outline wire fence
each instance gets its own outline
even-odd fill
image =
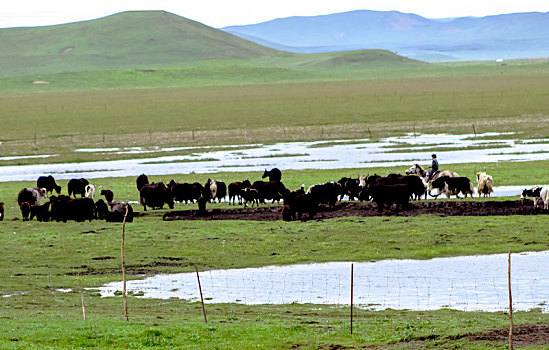
[[[377,274],[359,264],[355,269],[353,285],[354,295],[354,305],[359,308],[375,310],[387,309],[432,310],[443,308],[448,308],[466,311],[505,311],[509,309],[507,276],[504,270],[499,276],[482,269],[471,270],[469,275],[463,275],[459,270],[454,277],[444,277],[444,270],[423,275]],[[274,267],[251,269],[217,270],[199,272],[205,303],[237,303],[250,305],[267,304],[324,304],[338,306],[349,306],[351,302],[351,282],[350,263],[335,263]],[[159,275],[141,280],[128,281],[128,292],[144,298],[161,299],[178,298],[185,301],[200,301],[196,274],[192,273],[169,275]],[[521,268],[514,272],[521,278],[513,278],[511,284],[513,292],[513,309],[526,310],[538,308],[545,312],[549,312],[549,280],[543,276],[542,265],[533,270],[531,266],[524,266],[526,273]],[[116,281],[101,288],[102,295],[112,295],[121,290],[120,283]]]
[[[257,127],[250,127],[244,124],[233,128],[219,129],[173,130],[159,130],[151,129],[147,131],[127,133],[121,132],[115,133],[108,131],[98,133],[62,135],[45,135],[36,132],[18,137],[8,138],[2,141],[3,154],[10,154],[18,150],[33,150],[37,148],[44,152],[52,150],[57,150],[60,144],[69,149],[92,147],[130,147],[202,145],[209,145],[250,144],[278,141],[320,140],[343,139],[348,140],[365,138],[376,140],[397,133],[447,132],[455,129],[470,133],[478,133],[492,126],[487,122],[479,121],[474,124],[468,122],[454,121],[446,123],[423,123],[419,125],[413,121],[396,123],[373,123],[324,124],[310,125],[288,125]],[[513,125],[519,125],[523,120],[512,121]]]

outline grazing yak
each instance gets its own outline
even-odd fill
[[[140,191],[140,202],[143,206],[145,212],[147,205],[153,209],[157,208],[162,209],[164,204],[168,204],[169,208],[172,209],[174,208],[174,203],[172,195],[170,191],[163,182],[159,182],[161,183],[144,184]]]
[[[50,217],[50,213],[49,209],[51,204],[51,202],[46,202],[45,204],[39,205],[31,206],[30,211],[30,220],[34,220],[33,219],[35,216],[39,222],[45,222],[49,221]]]
[[[488,175],[484,172],[478,172],[476,173],[477,185],[477,192],[479,196],[484,195],[484,197],[490,196],[490,195],[493,191],[493,181],[492,176]]]
[[[4,217],[4,203],[2,202],[0,202],[0,221],[3,221]]]
[[[222,181],[216,181],[211,179],[207,179],[206,183],[205,183],[203,192],[203,196],[214,203],[216,198],[219,202],[227,196],[227,188],[226,184]]]
[[[91,221],[95,216],[95,204],[92,199],[83,197],[73,199],[68,196],[62,195],[57,196],[53,196],[50,198],[51,206],[51,218],[57,222],[71,220],[79,221],[79,222],[87,220]]]
[[[126,222],[133,222],[133,209],[131,205],[125,202],[118,201],[114,201],[109,203],[111,210],[106,213],[105,218],[106,222],[124,222],[124,217]]]
[[[200,196],[197,201],[198,207],[198,215],[201,216],[207,216],[208,214],[206,207],[208,200],[204,197]]]
[[[457,198],[461,198],[458,193],[462,193],[466,198],[468,194],[472,197],[474,192],[474,188],[472,183],[470,179],[466,177],[457,177],[441,176],[430,183],[430,187],[436,191],[435,195],[431,194],[431,190],[429,191],[429,195],[435,198],[444,193],[449,199],[454,194]]]
[[[373,176],[370,183],[396,184],[408,184],[411,192],[411,199],[420,199],[424,195],[426,200],[427,192],[427,184],[424,179],[414,175],[408,175],[404,176],[399,174],[390,174],[386,177]]]
[[[246,188],[251,187],[251,184],[249,180],[245,180],[241,182],[234,182],[229,184],[228,186],[229,204],[235,204],[235,199],[237,199],[239,205],[242,204],[242,191]]]
[[[192,184],[186,183],[179,183],[172,179],[168,184],[168,186],[167,186],[171,193],[173,198],[175,202],[183,203],[183,202],[187,203],[192,200],[190,196],[191,188]]]
[[[42,198],[46,197],[46,188],[23,188],[18,194],[17,201],[20,208],[23,202],[27,202],[31,206],[40,205]]]
[[[308,189],[306,193],[311,195],[314,201],[319,204],[327,204],[330,208],[334,208],[337,202],[339,197],[345,192],[343,188],[340,183],[334,182],[326,182],[328,183],[311,185]]]
[[[31,211],[31,206],[29,202],[23,202],[18,206],[20,206],[20,210],[22,215],[23,221],[27,221],[29,219],[30,209]]]
[[[141,191],[142,187],[147,184],[149,184],[149,182],[148,177],[144,174],[142,174],[138,176],[136,180],[136,184],[138,191]]]
[[[76,196],[78,193],[81,197],[85,197],[86,193],[86,186],[89,185],[89,181],[83,178],[79,178],[81,179],[73,179],[69,180],[67,187],[68,191],[68,196],[70,197],[72,196],[76,198]]]
[[[282,176],[281,172],[278,168],[274,168],[269,171],[268,172],[265,168],[264,174],[262,176],[263,179],[268,177],[269,178],[269,182],[280,182],[281,180],[281,176]]]
[[[200,183],[179,183],[172,179],[168,185],[168,187],[175,201],[181,203],[185,202],[186,203],[190,202],[193,203],[197,201],[202,195],[204,188]]]
[[[217,186],[216,181],[208,178],[204,185],[203,193],[203,197],[210,201],[214,200],[217,196]]]
[[[254,202],[258,207],[260,198],[259,192],[256,188],[246,187],[245,189],[241,191],[241,197],[244,204],[244,207],[247,207],[250,202],[253,208]]]
[[[545,187],[536,186],[529,189],[524,189],[521,193],[521,199],[532,198],[534,208],[538,208],[539,206],[539,202],[542,202],[545,207],[545,202],[542,198],[542,191],[547,188]],[[546,190],[546,192],[544,194],[548,192]],[[549,203],[549,198],[548,201]]]
[[[226,199],[227,193],[227,185],[222,181],[216,181],[217,190],[216,193],[215,198],[219,199],[218,200],[218,202],[221,202],[222,199]]]
[[[48,193],[53,193],[53,190],[55,190],[57,194],[60,194],[61,190],[61,186],[58,186],[55,181],[54,177],[51,175],[47,176],[40,176],[37,180],[37,188],[44,188],[46,189]]]
[[[282,219],[285,221],[291,221],[293,220],[292,211],[291,212],[292,208],[290,206],[285,204],[284,206],[283,204],[282,215]]]
[[[189,197],[194,202],[198,202],[198,200],[202,195],[204,191],[204,186],[201,184],[197,182],[195,182],[191,184],[191,191]]]
[[[93,199],[95,195],[95,186],[91,184],[89,184],[85,186],[85,197],[93,200]]]
[[[101,189],[100,195],[104,196],[106,201],[108,202],[112,202],[114,198],[114,194],[113,191],[106,189],[102,190]]]
[[[382,212],[386,204],[390,206],[394,203],[397,210],[399,206],[403,209],[409,204],[409,201],[412,194],[412,187],[408,184],[388,184],[381,182],[374,182],[376,183],[369,184],[366,189],[367,193],[367,196],[372,198],[373,202],[375,202],[380,213]]]
[[[540,192],[540,196],[543,202],[545,211],[546,210],[549,210],[549,188],[544,186]]]
[[[274,203],[275,201],[279,203],[283,199],[284,195],[289,192],[282,182],[278,181],[271,181],[267,182],[263,181],[255,181],[251,188],[258,190],[258,196],[259,202],[264,204],[266,200],[270,200]]]
[[[354,200],[356,197],[358,200],[359,194],[362,188],[360,179],[358,178],[356,179],[352,178],[344,177],[337,181],[343,188],[343,193],[341,196],[340,200],[342,200],[345,194],[346,195],[348,196],[349,200]]]
[[[94,213],[96,218],[101,220],[105,219],[109,210],[107,203],[102,199],[100,199],[95,202],[95,209]]]
[[[292,191],[286,194],[284,198],[284,205],[282,213],[282,218],[286,221],[301,220],[303,213],[309,213],[309,219],[313,219],[315,215],[318,210],[318,203],[314,198],[313,194],[309,193],[303,193],[303,191],[298,190],[296,191]]]

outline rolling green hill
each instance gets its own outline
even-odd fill
[[[369,69],[373,66],[417,64],[417,62],[384,50],[368,50],[311,54],[300,54],[284,52],[265,47],[176,15],[162,11],[131,11],[93,20],[54,26],[23,28],[0,29],[0,64],[3,68],[0,72],[0,78],[32,76],[31,81],[38,75],[49,75],[59,73],[97,71],[129,71],[165,68],[176,68],[203,65],[229,67],[239,66],[239,75],[246,76],[245,70],[253,66],[253,74],[257,74],[257,68],[283,70],[288,72],[301,71],[341,71]]]
[[[253,57],[275,55],[278,51],[251,42],[191,20],[162,11],[138,11],[122,13],[95,20],[54,26],[4,29],[0,30],[0,64],[3,68],[0,77],[93,70],[109,70],[175,66],[179,66],[185,63],[216,59],[247,59]]]

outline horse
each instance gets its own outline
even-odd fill
[[[414,174],[423,178],[427,177],[427,172],[417,163],[404,172],[408,175]],[[458,177],[460,176],[455,172],[454,172],[447,170],[443,170],[435,173],[432,178],[431,181],[441,176]]]
[[[456,177],[460,176],[455,172],[447,170],[443,170],[437,172],[433,175],[431,179],[428,183],[427,190],[428,194],[432,189],[432,181],[433,181],[442,176]],[[427,173],[427,171],[423,169],[420,165],[416,163],[408,169],[405,173],[408,175],[416,175],[423,179],[426,179]]]

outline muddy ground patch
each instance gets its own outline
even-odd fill
[[[521,215],[542,215],[548,212],[538,208],[534,208],[531,201],[525,202],[520,200],[508,201],[470,201],[457,200],[453,201],[418,201],[410,203],[406,208],[385,208],[381,213],[374,202],[342,202],[331,208],[321,206],[313,219],[318,220],[351,216],[360,217],[383,216],[415,216],[423,214],[432,214],[442,216],[498,216]],[[261,221],[271,221],[282,220],[282,206],[261,206],[249,208],[219,209],[208,209],[206,215],[200,215],[198,210],[191,210],[173,211],[166,213],[163,217],[164,221],[179,220],[238,220]],[[304,214],[303,219],[308,219],[308,214]]]

